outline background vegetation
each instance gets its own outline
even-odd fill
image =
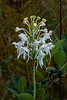
[[[32,62],[30,62],[27,64],[24,60],[22,61],[17,59],[16,56],[17,56],[15,48],[13,47],[11,43],[15,40],[17,41],[18,37],[17,39],[17,35],[19,34],[15,33],[15,27],[27,27],[23,25],[23,18],[26,17],[30,17],[32,15],[36,15],[41,17],[42,18],[44,17],[47,21],[47,26],[49,30],[53,30],[53,34],[55,38],[56,39],[60,39],[60,37],[61,35],[65,33],[67,33],[66,25],[67,23],[67,4],[67,0],[62,0],[61,7],[61,11],[60,11],[60,0],[0,0],[0,99],[5,100],[11,100],[8,98],[10,98],[12,94],[8,91],[5,89],[5,85],[10,82],[10,79],[13,73],[15,73],[20,76],[24,76],[27,80],[28,84],[29,87],[30,82],[32,77],[29,70],[32,68]],[[66,79],[67,77],[66,74],[62,81],[63,82],[63,86],[62,90],[64,98],[67,99],[67,94],[66,96],[67,90],[67,81]],[[62,22],[60,20],[60,12],[61,12],[61,18]],[[43,75],[45,72],[45,68],[43,71]],[[40,80],[36,77],[38,81]],[[60,36],[60,31],[61,33],[61,34]],[[61,22],[61,24],[59,23]],[[61,31],[59,30],[61,29]]]

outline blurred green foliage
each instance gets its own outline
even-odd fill
[[[29,70],[32,69],[32,61],[27,64],[23,59],[21,62],[21,58],[19,61],[16,57],[17,55],[16,56],[16,51],[14,47],[13,47],[11,43],[15,40],[17,41],[18,40],[17,35],[19,34],[15,33],[15,27],[22,27],[24,26],[26,28],[23,24],[23,18],[27,16],[28,17],[32,15],[38,15],[42,17],[46,18],[47,22],[47,25],[48,29],[52,29],[54,32],[53,36],[55,37],[54,40],[57,36],[59,39],[60,33],[59,34],[60,30],[60,23],[59,25],[60,18],[59,9],[60,11],[59,0],[36,0],[38,1],[34,0],[0,0],[0,66],[2,74],[0,78],[1,78],[0,81],[1,79],[0,87],[3,87],[1,88],[0,89],[0,94],[1,92],[0,98],[4,97],[2,98],[5,100],[9,100],[10,96],[10,94],[8,97],[8,93],[7,91],[4,95],[4,85],[7,83],[5,82],[9,83],[8,81],[13,73],[14,73],[14,70],[17,74],[17,75],[21,76],[22,75],[28,79],[27,82],[29,85],[32,78],[32,74],[31,76]],[[67,57],[67,33],[66,35],[67,31],[66,26],[67,26],[66,24],[67,18],[66,20],[67,16],[66,11],[67,7],[66,4],[66,0],[62,0],[62,9],[63,7],[62,12],[62,39],[65,39],[65,41],[63,45],[61,46],[61,50],[65,52],[65,53]],[[44,69],[43,73],[43,75],[45,71]],[[9,68],[6,67],[9,66]],[[13,91],[12,89],[11,91]]]

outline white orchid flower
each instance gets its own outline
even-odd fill
[[[14,47],[17,48],[17,52],[18,54],[17,58],[21,57],[19,56],[23,54],[23,52],[21,48],[23,44],[20,40],[19,42],[16,43],[16,42],[11,43],[16,46]]]
[[[44,53],[41,51],[40,50],[38,57],[37,55],[37,59],[38,61],[40,66],[43,66],[43,59],[45,55],[45,53]]]
[[[51,37],[49,36],[52,34],[48,33],[45,33],[43,39],[44,37],[44,40],[50,39],[48,40],[52,41]]]
[[[36,50],[37,52],[38,50],[38,46],[40,42],[41,41],[37,41],[35,38],[35,42],[34,40],[33,45]]]
[[[25,59],[27,55],[28,59],[27,61],[30,59],[28,58],[35,59],[37,61],[37,65],[40,64],[38,65],[43,66],[43,60],[45,56],[45,54],[51,56],[50,52],[51,50],[54,46],[52,43],[51,34],[52,36],[52,31],[50,31],[48,32],[47,28],[44,28],[44,29],[40,26],[45,26],[46,24],[45,25],[46,19],[43,18],[41,22],[38,23],[37,21],[41,19],[38,15],[37,18],[34,14],[33,16],[30,16],[31,22],[29,22],[27,16],[25,19],[24,17],[23,23],[27,25],[29,29],[30,30],[27,30],[23,28],[16,27],[15,31],[17,32],[22,30],[24,32],[18,35],[18,36],[21,40],[18,42],[17,43],[15,42],[11,43],[15,45],[15,48],[17,48],[17,52],[18,54],[17,58],[18,58],[22,55],[23,55],[23,59]],[[51,42],[45,40],[49,39]],[[34,58],[33,56],[34,54]]]
[[[17,42],[13,42],[12,44],[16,46],[14,47],[17,48],[17,49],[21,47],[22,47],[23,44],[22,41],[18,41],[20,42],[15,43]]]
[[[41,32],[46,32],[47,33],[48,32],[47,28],[43,29],[40,29],[39,27],[39,33],[37,37],[38,38]]]
[[[47,45],[46,43],[46,47],[45,45],[44,50],[45,51],[47,55],[51,56],[50,51],[54,46],[50,41]]]
[[[39,27],[47,25],[45,23],[45,22],[41,21]]]
[[[23,50],[21,48],[21,47],[17,49],[17,54],[18,54],[17,58],[19,59],[19,57],[23,54],[24,54]]]
[[[46,19],[43,18],[41,22],[40,23],[39,27],[47,25],[45,24],[46,20]]]
[[[23,53],[23,58],[25,59],[27,54],[28,58],[29,56],[29,49],[26,47],[20,47],[18,50],[18,54],[17,58],[19,58]]]
[[[45,43],[40,46],[40,50],[43,50],[43,53],[45,51],[47,55],[51,56],[50,51],[54,46],[50,41],[49,43]]]
[[[11,44],[15,45],[15,48],[17,48],[17,52],[18,54],[17,58],[21,57],[19,56],[23,54],[22,50],[21,49],[22,45],[23,45],[21,41],[17,42],[18,43],[14,42]]]
[[[51,49],[56,46],[53,45],[53,43],[49,42],[48,45],[50,48]]]
[[[18,35],[21,40],[23,43],[24,45],[26,40],[27,44],[28,42],[29,44],[28,39],[25,34],[22,33]]]
[[[27,40],[27,38],[25,34],[22,33],[18,35],[20,38],[25,40],[26,42]]]
[[[51,42],[52,40],[50,36],[52,35],[52,31],[49,31],[49,33],[47,33],[47,29],[45,33],[44,32],[44,37],[43,37],[46,41],[48,38]]]
[[[41,41],[39,42],[45,44],[46,43],[45,40],[46,40],[44,36],[44,39],[42,36],[39,41]]]
[[[35,76],[35,63],[37,60],[37,68],[39,64],[42,69],[43,63],[43,61],[44,57],[49,55],[49,57],[51,57],[50,50],[55,46],[51,43],[52,41],[52,40],[50,36],[52,35],[52,31],[50,31],[48,32],[47,28],[42,27],[47,25],[45,24],[46,20],[46,19],[43,18],[42,21],[38,22],[38,20],[42,19],[38,16],[36,17],[35,15],[31,16],[30,16],[30,21],[29,23],[27,16],[25,19],[24,17],[23,23],[27,25],[28,26],[28,30],[24,29],[25,28],[20,28],[16,27],[15,31],[17,32],[23,30],[23,33],[22,33],[18,35],[21,40],[22,41],[17,42],[17,43],[15,42],[11,43],[15,45],[15,48],[17,48],[17,52],[18,54],[17,58],[18,58],[22,55],[24,60],[26,59],[26,55],[28,57],[27,61],[28,63],[29,58],[33,60],[33,79],[34,87],[34,92],[33,90],[34,96],[33,94],[34,100],[35,100],[35,96],[36,92],[35,91],[36,91]],[[45,40],[49,39],[51,42]]]
[[[28,57],[29,57],[29,49],[26,47],[22,47],[20,48],[24,51],[23,56],[24,60],[26,57],[26,52]]]
[[[21,41],[17,42],[18,43],[14,42],[11,44],[15,45],[15,48],[17,48],[17,52],[18,54],[17,58],[19,58],[23,53],[23,57],[25,60],[26,56],[26,52],[28,57],[29,57],[29,49],[26,47],[21,47],[25,44]]]

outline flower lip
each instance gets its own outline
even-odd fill
[[[48,32],[47,28],[45,28],[44,31],[46,34]]]
[[[48,44],[48,46],[51,46],[51,44]]]

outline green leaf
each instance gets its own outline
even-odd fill
[[[64,42],[60,49],[65,52],[67,58],[67,34],[65,33],[63,34],[62,34],[61,38],[66,40]]]
[[[65,52],[66,56],[67,59],[67,50],[64,46],[64,50],[63,51]]]
[[[6,89],[7,87],[7,91],[8,90],[17,97],[18,100],[22,100],[18,97],[19,93],[17,91],[12,88],[11,88],[7,86]]]
[[[55,43],[55,47],[53,48],[51,52],[51,56],[53,56],[59,49],[62,44],[65,40],[64,38],[63,40],[59,40],[59,41]]]
[[[11,88],[7,87],[7,88],[10,92],[16,96],[20,95],[19,94],[17,91]]]
[[[64,44],[63,42],[63,46],[67,49],[67,34],[65,32],[63,35],[62,33],[61,39],[65,39]]]
[[[45,93],[45,89],[43,88],[39,88],[36,92],[36,96],[38,99],[42,99],[44,97]]]
[[[36,70],[35,69],[35,74],[41,78],[41,79],[45,80],[44,76],[43,75],[40,71]],[[29,71],[32,72],[34,70]]]
[[[59,51],[54,55],[54,59],[55,63],[59,66],[57,67],[62,67],[62,66],[66,60],[66,56],[64,52],[60,50],[61,51]]]
[[[22,93],[26,91],[26,85],[27,87],[25,78],[21,77],[18,81],[18,88],[20,93]]]
[[[35,74],[41,78],[41,79],[45,80],[44,76],[43,75],[40,71],[36,70],[35,69]]]
[[[18,95],[20,97],[24,100],[33,100],[33,96],[31,94],[25,93],[20,93],[22,94]]]
[[[18,84],[19,76],[18,76],[15,74],[13,74],[12,77],[12,81],[14,85],[15,88],[18,89]]]
[[[48,100],[49,95],[48,94],[44,96],[42,100]]]
[[[67,57],[67,49],[62,45],[60,49],[61,50],[66,54],[66,59]]]
[[[8,68],[8,65],[12,58],[12,56],[9,56],[5,62],[5,64]]]

